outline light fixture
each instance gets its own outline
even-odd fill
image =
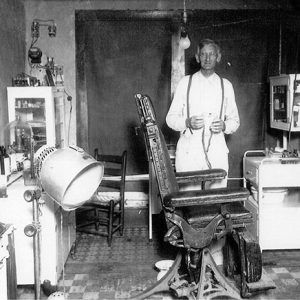
[[[40,259],[40,238],[41,225],[39,220],[40,210],[40,205],[49,199],[57,203],[60,207],[66,211],[74,210],[82,205],[92,197],[102,180],[104,172],[104,166],[101,162],[97,161],[82,149],[75,146],[59,149],[45,145],[35,152],[34,167],[37,186],[30,190],[25,191],[24,198],[27,202],[32,202],[33,216],[33,222],[25,227],[24,232],[26,235],[33,238],[34,269],[35,291],[35,299],[39,300],[41,296],[40,281],[40,274],[41,270]],[[60,293],[60,299],[66,299],[62,293]],[[58,295],[56,291],[53,295],[58,299]],[[41,197],[43,192],[48,197]]]
[[[41,64],[42,53],[41,49],[35,46],[34,46],[40,36],[40,26],[44,26],[48,27],[48,34],[51,38],[56,36],[56,25],[54,21],[55,20],[48,20],[34,19],[31,26],[31,30],[32,42],[29,48],[28,53],[28,58],[30,59],[30,63],[34,65],[37,65]]]
[[[28,56],[31,60],[31,63],[34,64],[39,64],[41,63],[42,53],[41,49],[37,47],[30,47],[30,49],[28,51]]]
[[[48,27],[48,33],[49,37],[55,37],[56,35],[56,25],[54,21],[55,20],[46,20],[34,19],[31,26],[31,32],[32,38],[34,38],[38,39],[40,35],[39,30],[40,26],[44,26]]]
[[[180,48],[184,49],[185,50],[189,48],[191,43],[189,38],[188,35],[188,34],[185,27],[181,27],[181,34],[179,44]]]
[[[180,28],[180,39],[179,44],[180,48],[185,50],[189,48],[191,43],[189,37],[188,38],[187,25],[187,17],[186,4],[185,0],[183,0],[183,21]]]

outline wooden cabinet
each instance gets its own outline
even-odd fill
[[[76,238],[75,219],[75,211],[67,212],[63,211],[54,201],[43,195],[45,202],[40,208],[41,238],[41,282],[46,279],[50,280],[53,285],[58,282],[63,266],[74,243]],[[12,224],[15,229],[14,233],[15,237],[15,249],[16,261],[17,285],[34,284],[33,238],[27,237],[24,233],[24,227],[29,224],[32,224],[33,217],[32,210],[32,204],[25,201],[23,197],[24,192],[31,187],[24,186],[24,179],[21,177],[7,187],[8,198],[1,198],[0,207],[0,220],[4,223]]]

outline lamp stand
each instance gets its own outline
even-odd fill
[[[41,194],[41,190],[27,190],[24,194],[24,199],[28,202],[32,202],[33,216],[33,220],[32,224],[27,225],[24,229],[24,233],[29,237],[33,237],[33,243],[34,265],[34,278],[35,296],[35,300],[41,300],[41,284],[40,280],[41,268],[41,254],[40,249],[41,245],[40,234],[41,227],[39,217],[39,209]]]
[[[33,221],[35,225],[38,229],[36,233],[33,237],[33,242],[34,262],[34,267],[35,287],[35,294],[36,300],[39,300],[41,296],[41,292],[40,273],[41,269],[40,258],[40,244],[41,246],[40,239],[40,231],[39,210],[39,202],[38,204],[39,199],[34,199],[33,202]]]

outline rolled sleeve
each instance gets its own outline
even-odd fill
[[[181,80],[178,84],[178,85],[175,92],[173,100],[166,117],[166,122],[168,126],[172,129],[176,131],[182,131],[186,129],[186,120],[187,116],[186,105],[186,96],[187,90],[188,76],[184,76]]]

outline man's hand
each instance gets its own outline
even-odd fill
[[[214,133],[218,133],[225,130],[225,122],[223,120],[219,119],[213,121],[210,127],[210,130]]]
[[[190,117],[190,118],[186,120],[187,127],[191,128],[195,130],[197,130],[203,128],[204,124],[204,120],[203,116],[194,116]]]

